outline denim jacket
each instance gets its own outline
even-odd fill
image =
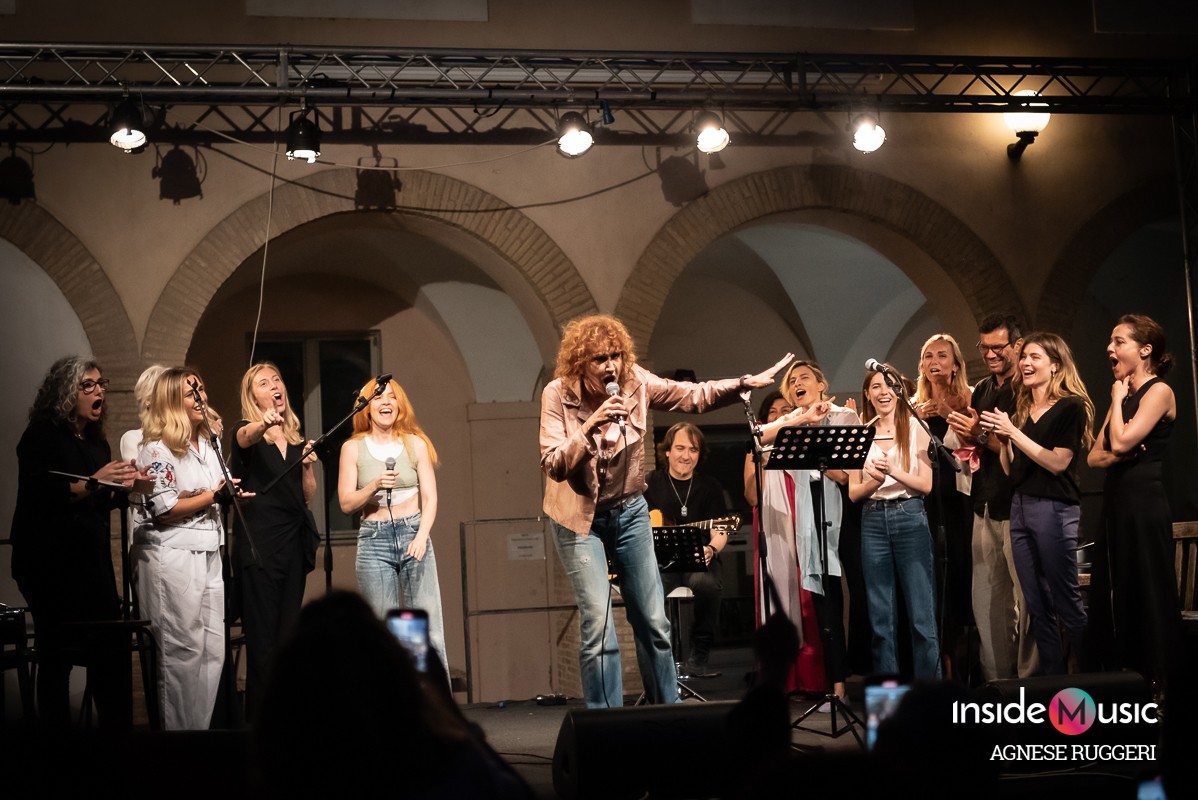
[[[544,512],[558,524],[580,535],[589,535],[600,489],[597,469],[598,435],[587,435],[584,429],[587,420],[594,411],[582,398],[580,377],[567,382],[557,378],[548,384],[543,392],[540,425],[541,468],[547,477],[543,507]],[[737,378],[697,383],[666,380],[636,365],[626,370],[620,393],[628,402],[629,414],[626,424],[626,435],[616,442],[615,451],[644,444],[649,409],[699,413],[725,405],[736,398],[741,382]],[[625,486],[638,493],[645,489],[643,459],[629,453]]]

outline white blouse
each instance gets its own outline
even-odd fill
[[[217,549],[223,540],[223,529],[220,506],[214,503],[174,523],[161,522],[160,516],[172,510],[180,499],[194,496],[218,486],[223,478],[219,456],[204,439],[200,439],[198,452],[190,447],[182,456],[177,456],[160,441],[147,442],[138,452],[137,465],[147,468],[154,481],[154,491],[148,495],[132,494],[131,499],[135,527],[134,542],[197,551],[212,551]]]
[[[872,493],[870,500],[896,500],[922,497],[922,494],[897,481],[891,474],[887,474],[881,486]],[[911,422],[909,434],[909,454],[911,465],[909,469],[903,470],[914,476],[919,475],[922,465],[919,455],[918,433],[921,429],[916,421]],[[872,459],[885,452],[889,461],[901,469],[900,455],[897,442],[891,441],[887,450],[883,451],[878,442],[874,441],[867,456],[867,460]]]

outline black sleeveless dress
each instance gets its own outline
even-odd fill
[[[1163,459],[1175,422],[1161,418],[1142,441],[1136,453],[1106,469],[1102,522],[1092,576],[1092,622],[1107,629],[1096,631],[1107,668],[1131,668],[1151,679],[1162,679],[1165,668],[1178,643],[1180,631],[1179,608],[1174,576],[1171,513],[1163,482]],[[1161,378],[1153,378],[1123,400],[1122,406],[1111,413],[1121,413],[1125,424],[1134,417],[1145,394]],[[1103,448],[1110,450],[1109,433],[1104,434]]]

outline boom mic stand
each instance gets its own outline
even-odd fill
[[[773,607],[782,607],[776,588],[768,572],[767,545],[763,509],[763,472],[767,452],[773,448],[763,447],[761,425],[753,413],[751,405],[751,389],[739,392],[743,404],[751,436],[756,486],[755,490],[758,527],[757,536],[757,555],[760,586],[755,602],[762,613],[761,620],[763,624],[771,616],[771,599]]]
[[[253,562],[257,567],[261,564],[252,533],[237,499],[238,492],[222,453],[218,434],[213,431],[207,414],[208,408],[200,393],[198,383],[193,379],[189,384],[191,388],[190,392],[197,407],[203,412],[202,427],[217,457],[224,480],[221,492],[227,492],[240,528],[244,532]],[[230,728],[241,728],[245,710],[237,703],[236,674],[232,667],[234,661],[232,655],[232,632],[233,612],[231,605],[236,593],[225,591],[224,630],[225,655],[220,690],[225,696],[226,719],[225,724]],[[226,586],[236,586],[237,579],[232,570],[229,537],[226,536],[222,548],[222,579]],[[227,509],[218,497],[225,520],[225,531],[229,529],[227,523]]]

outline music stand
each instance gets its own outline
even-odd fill
[[[679,573],[707,571],[708,567],[704,554],[706,530],[693,526],[661,526],[652,528],[655,552],[660,573]],[[679,692],[679,699],[684,700],[692,697],[701,702],[708,701],[676,675],[676,682]],[[671,644],[676,656],[680,648],[680,636],[678,614],[674,613],[671,620]],[[637,705],[645,698],[643,693]]]
[[[821,561],[820,577],[823,597],[827,598],[828,570],[828,524],[825,520],[823,482],[828,469],[848,470],[861,468],[864,464],[876,431],[873,426],[851,425],[782,428],[777,434],[772,455],[765,469],[815,470],[819,472],[819,490],[813,493],[813,514]],[[851,733],[863,750],[865,746],[857,727],[864,729],[863,723],[834,691],[830,665],[832,637],[830,624],[842,624],[841,620],[831,620],[824,613],[821,631],[827,689],[824,695],[794,721],[792,728],[837,738],[847,732]],[[830,732],[803,727],[803,723],[825,703],[830,707]],[[843,715],[846,725],[841,729],[837,715]]]

